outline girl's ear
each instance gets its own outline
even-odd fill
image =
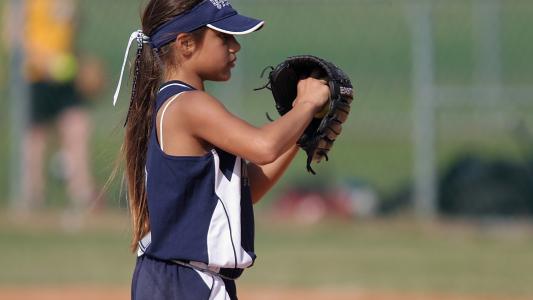
[[[176,38],[175,44],[179,53],[180,53],[185,56],[190,56],[194,52],[196,48],[196,44],[194,39],[192,35],[187,33],[180,33]]]

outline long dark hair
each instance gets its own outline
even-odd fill
[[[155,117],[154,106],[157,90],[163,79],[165,68],[171,68],[177,66],[176,57],[172,50],[171,43],[157,50],[153,49],[147,44],[138,51],[134,71],[134,80],[131,103],[127,119],[124,142],[121,149],[122,155],[126,162],[125,169],[128,191],[128,202],[132,220],[133,234],[131,247],[133,252],[136,248],[138,241],[150,231],[149,219],[145,181],[145,170],[147,146],[153,122]],[[159,26],[181,13],[192,8],[202,0],[150,0],[146,6],[141,16],[142,30],[148,37]]]

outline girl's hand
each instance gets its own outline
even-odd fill
[[[330,89],[325,80],[315,79],[310,77],[299,81],[297,87],[297,97],[293,103],[293,107],[300,105],[312,105],[315,113],[319,112],[323,108],[327,102],[330,96]]]

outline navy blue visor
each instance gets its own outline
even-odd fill
[[[179,15],[156,29],[150,35],[149,42],[153,49],[158,49],[176,39],[177,34],[182,33],[188,33],[205,26],[217,31],[229,34],[238,35],[246,34],[260,29],[263,25],[264,21],[241,15],[234,9],[230,5],[228,0],[204,0],[193,8]]]

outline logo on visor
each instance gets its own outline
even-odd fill
[[[210,0],[212,4],[218,8],[218,9],[222,9],[223,7],[230,6],[229,0]]]

